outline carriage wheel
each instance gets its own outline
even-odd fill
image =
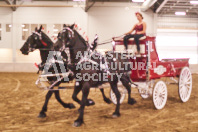
[[[120,104],[124,101],[126,93],[125,95],[125,93],[123,88],[122,87],[118,87],[118,89],[120,93],[121,97],[120,98]],[[116,96],[111,88],[110,93],[110,97],[113,103],[116,104],[117,104],[117,100]]]
[[[179,78],[179,94],[180,98],[182,101],[183,102],[187,102],[189,99],[191,94],[192,88],[192,76],[189,68],[188,67],[184,67],[181,71]]]
[[[161,109],[165,106],[167,99],[167,93],[168,95],[167,91],[167,87],[166,85],[163,81],[159,81],[155,84],[153,92],[153,102],[156,109]]]

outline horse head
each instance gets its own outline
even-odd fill
[[[22,53],[22,54],[27,55],[30,53],[28,52],[32,52],[36,49],[45,48],[49,45],[45,42],[44,43],[43,36],[41,35],[45,34],[41,31],[42,29],[42,24],[38,30],[36,26],[34,33],[33,31],[32,33],[28,38],[20,50]]]
[[[65,49],[65,47],[73,47],[74,44],[76,39],[75,40],[75,35],[74,28],[75,24],[74,24],[70,26],[69,26],[65,24],[63,26],[63,30],[60,32],[59,32],[57,37],[58,39],[55,44],[54,47],[54,48],[56,51],[60,49]]]

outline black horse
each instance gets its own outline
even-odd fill
[[[61,47],[65,45],[65,47],[69,47],[70,53],[71,64],[69,67],[74,73],[76,80],[78,80],[75,86],[74,91],[72,96],[73,100],[80,104],[79,113],[80,113],[78,118],[74,122],[74,126],[80,126],[83,122],[84,109],[86,105],[88,95],[91,87],[96,87],[108,82],[109,83],[110,83],[111,88],[115,94],[117,99],[117,103],[115,111],[113,114],[113,117],[119,117],[120,115],[119,108],[120,110],[120,94],[117,87],[117,84],[119,80],[118,76],[116,76],[116,73],[123,73],[121,77],[120,76],[120,80],[124,86],[125,86],[128,91],[128,103],[132,105],[132,104],[136,103],[135,99],[131,98],[131,88],[129,83],[130,79],[127,73],[128,72],[130,71],[130,67],[123,70],[115,69],[108,69],[112,63],[112,65],[118,65],[120,62],[123,66],[123,62],[127,62],[130,60],[126,59],[121,59],[120,54],[116,59],[116,54],[114,53],[107,55],[106,54],[107,58],[101,57],[100,53],[99,55],[93,54],[99,58],[91,56],[88,56],[92,59],[85,59],[85,61],[82,61],[82,58],[77,57],[80,50],[81,53],[88,50],[88,47],[85,40],[79,34],[74,28],[74,25],[70,26],[68,26],[64,25],[64,27],[63,31],[59,34],[58,41],[55,43],[56,47]],[[78,68],[79,66],[84,64],[88,62],[89,68],[91,65],[91,69],[82,68]],[[80,91],[81,89],[82,91],[82,101],[80,101],[77,97],[77,96]],[[108,80],[105,80],[103,74],[108,76]],[[90,75],[88,76],[87,76],[89,79],[82,77],[86,74]],[[95,75],[96,75],[94,79],[88,77]],[[99,81],[99,75],[102,75],[102,76]],[[114,58],[112,59],[107,57],[111,56]],[[101,68],[102,66],[105,67],[106,65],[106,68]],[[110,80],[110,75],[113,75]],[[81,80],[78,79],[81,78]],[[108,61],[108,66],[107,64]],[[96,66],[93,65],[98,65]],[[96,79],[97,81],[94,80]]]
[[[20,50],[21,50],[22,54],[27,55],[30,53],[28,52],[32,52],[36,49],[39,49],[40,51],[41,61],[42,61],[40,65],[39,63],[39,70],[43,71],[48,58],[49,54],[50,51],[54,51],[54,44],[51,40],[45,33],[41,31],[42,29],[42,25],[38,31],[36,27],[35,30],[36,31],[31,34],[33,35],[30,35]],[[38,117],[42,118],[46,117],[47,106],[50,98],[51,98],[52,94],[54,93],[57,100],[64,108],[68,108],[71,109],[76,107],[71,103],[65,103],[61,100],[60,96],[59,91],[55,90],[57,91],[48,91],[47,95],[46,96],[45,102],[40,113]],[[104,91],[103,89],[100,89],[103,96],[104,101],[109,104],[111,103],[110,99],[109,99],[105,96]],[[59,86],[61,82],[68,82],[74,79],[73,78],[72,76],[69,76],[69,81],[65,81],[63,80],[58,82],[55,86]],[[56,77],[55,77],[47,77],[50,82],[52,83],[58,80],[57,79]],[[95,103],[93,100],[89,99],[86,104],[87,106],[94,105]],[[66,59],[68,58],[66,53],[63,50],[61,53],[61,56]],[[57,66],[58,73],[62,73],[61,68],[60,70],[59,64],[56,63],[56,68]],[[50,72],[55,73],[54,68],[55,67],[51,67],[47,70]],[[67,66],[67,59],[64,63],[66,70],[67,71],[68,71]],[[56,47],[56,48],[57,51],[61,51],[62,49],[62,47]],[[53,90],[53,87],[52,88]]]
[[[36,27],[35,29],[35,33],[34,31],[28,38],[20,50],[21,50],[22,54],[27,55],[30,53],[28,52],[32,52],[36,49],[39,49],[40,51],[41,61],[42,61],[40,65],[39,64],[39,69],[42,70],[47,60],[47,59],[49,52],[54,50],[54,44],[51,40],[45,33],[40,30],[42,30],[42,26],[41,25],[39,30],[38,31]],[[54,93],[57,100],[64,108],[68,108],[71,109],[76,107],[71,103],[65,103],[61,100],[60,95],[58,90],[54,91],[48,91],[48,93],[46,95],[45,102],[39,115],[37,116],[41,118],[42,118],[46,117],[47,107],[49,100],[51,97],[53,93]],[[56,81],[58,79],[55,77],[48,77],[48,80],[52,83]],[[48,70],[52,72],[53,74],[54,72],[54,71],[53,67]],[[60,82],[55,86],[57,86],[62,82]],[[59,71],[61,70],[59,69],[58,69]]]

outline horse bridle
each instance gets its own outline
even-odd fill
[[[37,37],[36,35],[35,40],[39,39],[42,45],[44,45],[46,48],[48,46],[47,43],[46,43],[42,40],[42,36],[41,33],[39,33],[35,31],[34,32],[33,30],[32,35],[35,34],[39,36]],[[29,52],[31,52],[35,50],[36,49],[33,45],[32,47],[29,41],[28,45],[29,49]],[[42,48],[38,48],[41,50],[52,50],[48,48],[47,49],[45,48],[40,49]],[[34,43],[34,45],[35,45],[35,44]]]
[[[64,49],[65,47],[65,45],[68,46],[73,38],[74,38],[74,31],[68,27],[64,27],[62,33],[64,33],[63,35],[63,39],[61,39],[63,47]],[[66,43],[65,42],[65,38],[64,40],[65,37],[65,32],[68,31],[69,31],[69,41]]]
[[[59,51],[62,52],[64,51],[67,55],[68,59],[67,63],[68,61],[68,64],[71,64],[70,51],[68,46],[71,42],[71,41],[74,37],[74,31],[72,30],[68,27],[64,27],[62,32],[63,34],[63,38],[62,39],[60,38],[58,39],[62,41],[62,46]],[[65,41],[65,32],[68,31],[69,31],[69,40],[66,44]]]

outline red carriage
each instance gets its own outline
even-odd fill
[[[132,62],[133,66],[130,77],[133,83],[130,87],[137,88],[142,98],[147,98],[152,95],[153,97],[153,102],[156,109],[161,109],[165,106],[167,99],[167,86],[165,85],[169,83],[158,79],[160,79],[163,77],[170,77],[174,82],[178,84],[179,88],[178,92],[182,102],[187,102],[190,97],[192,89],[192,76],[189,67],[189,58],[183,58],[165,59],[159,60],[158,54],[156,48],[155,39],[157,38],[153,37],[147,36],[140,38],[140,55],[133,54],[137,51],[136,45],[133,39],[129,39],[128,53],[132,56],[130,60]],[[41,75],[40,76],[36,83],[40,88],[44,88],[49,91],[50,87],[47,78],[48,77],[60,75],[64,77],[68,76],[69,72],[64,74]],[[117,38],[113,38],[112,43],[114,52],[123,52],[124,50],[123,39]],[[124,99],[127,92],[122,85],[119,85],[119,88],[121,95],[120,103],[122,103]],[[110,96],[113,103],[116,104],[116,98],[114,93],[110,90]],[[104,85],[101,87],[110,87]]]
[[[145,36],[140,39],[140,54],[135,56],[136,48],[137,50],[136,45],[132,38],[129,41],[128,52],[129,54],[130,52],[133,57],[131,60],[132,63],[134,68],[132,70],[130,78],[134,83],[135,84],[131,86],[133,87],[137,87],[142,97],[143,98],[147,98],[151,95],[153,95],[153,102],[156,109],[161,109],[165,106],[167,98],[167,88],[166,84],[169,82],[165,82],[161,80],[160,81],[156,81],[156,79],[159,79],[163,77],[169,77],[176,83],[178,83],[179,89],[179,94],[182,101],[183,102],[185,102],[189,100],[191,94],[192,86],[192,77],[191,73],[189,69],[189,58],[183,58],[165,59],[159,60],[158,54],[156,48],[155,39],[157,38],[153,37]],[[114,37],[112,42],[113,46],[113,50],[116,52],[121,52],[124,50],[123,39],[115,38]],[[126,93],[125,91],[127,90],[124,90],[119,87],[122,96],[120,101],[121,103],[124,99]],[[111,90],[110,94],[111,98],[114,103],[116,103],[116,99],[114,94]]]

